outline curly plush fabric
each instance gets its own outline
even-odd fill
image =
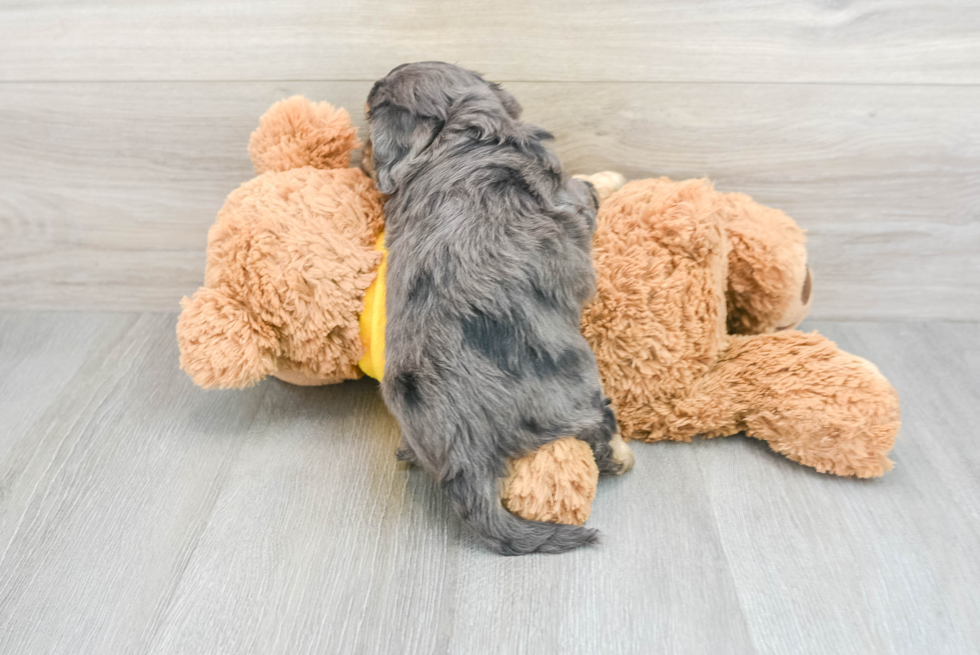
[[[726,290],[728,331],[733,334],[757,334],[795,327],[804,319],[812,302],[804,232],[794,221],[781,211],[758,204],[744,193],[718,194],[721,203],[720,213],[730,244],[728,282]]]
[[[689,441],[695,435],[714,437],[743,433],[767,441],[774,450],[819,471],[845,476],[874,477],[893,467],[887,456],[900,426],[899,400],[893,388],[871,363],[844,352],[822,336],[778,329],[800,322],[811,304],[803,231],[782,212],[759,205],[746,195],[717,193],[707,180],[673,181],[665,178],[633,182],[605,201],[602,184],[595,185],[604,199],[592,250],[599,283],[596,297],[583,316],[582,331],[596,352],[606,390],[614,400],[623,435],[630,439]],[[595,490],[594,466],[584,443],[562,439],[557,453],[543,449],[513,462],[502,495],[508,509],[528,519],[580,523],[588,517]],[[728,330],[752,334],[759,336],[729,336]]]
[[[634,439],[660,434],[669,411],[668,400],[682,394],[713,365],[723,347],[725,331],[724,279],[727,262],[727,242],[719,220],[720,200],[706,181],[694,180],[678,183],[665,179],[630,182],[601,206],[593,247],[598,293],[583,315],[582,331],[597,355],[602,379],[615,407],[623,436]]]
[[[590,447],[583,441],[569,437],[551,442],[523,458],[511,460],[509,473],[503,484],[502,501],[508,510],[522,517],[534,520],[577,525],[583,525],[589,517],[598,482],[599,472]]]
[[[229,195],[209,233],[205,284],[191,299],[184,298],[177,328],[181,367],[203,388],[239,388],[252,385],[270,373],[296,384],[327,384],[361,376],[357,362],[363,353],[357,316],[363,311],[365,291],[374,279],[382,254],[373,247],[383,227],[382,196],[361,170],[345,168],[326,169],[307,166],[278,170],[293,163],[314,161],[321,166],[346,165],[357,138],[345,111],[294,99],[275,104],[253,136],[251,148],[257,170],[267,170]]]

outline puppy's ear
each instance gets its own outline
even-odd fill
[[[488,85],[500,101],[510,117],[514,119],[519,119],[522,112],[522,107],[510,93],[505,90],[498,84],[489,81]]]
[[[435,118],[420,116],[395,105],[384,103],[373,108],[369,115],[374,168],[376,173],[377,187],[382,193],[391,194],[399,187],[404,172],[414,159],[430,145],[444,124]]]
[[[501,111],[501,107],[494,94],[488,93],[486,89],[480,88],[471,90],[457,97],[449,109],[447,123],[453,129],[459,131],[467,131],[475,135],[478,140],[497,140],[514,134],[516,122],[506,111]]]

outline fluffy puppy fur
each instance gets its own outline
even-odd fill
[[[582,308],[596,288],[589,246],[596,223],[597,201],[590,185],[564,175],[558,158],[543,145],[552,135],[519,119],[521,108],[510,94],[472,72],[439,61],[400,65],[373,86],[367,104],[379,190],[389,195],[385,205],[388,264],[386,362],[381,393],[403,430],[402,457],[418,463],[443,486],[459,515],[497,552],[504,554],[557,553],[597,541],[597,530],[525,520],[508,513],[500,503],[500,483],[508,458],[519,457],[561,437],[575,436],[592,446],[600,472],[619,472],[625,467],[610,445],[617,423],[602,389],[596,359],[579,330]]]

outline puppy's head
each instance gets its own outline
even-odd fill
[[[479,140],[502,139],[515,129],[522,109],[513,97],[496,84],[488,82],[477,74],[454,65],[441,62],[421,62],[398,66],[374,85],[368,97],[367,110],[378,189],[389,194],[397,190],[407,169],[444,131],[467,132]]]

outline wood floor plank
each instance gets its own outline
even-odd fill
[[[152,648],[154,652],[318,652],[481,653],[491,644],[502,652],[547,652],[557,646],[568,653],[643,652],[643,644],[674,643],[678,652],[697,652],[694,643],[723,647],[729,652],[752,652],[725,560],[711,534],[713,521],[698,486],[684,482],[684,465],[690,473],[693,461],[680,450],[671,477],[659,479],[659,486],[681,485],[700,512],[681,502],[664,507],[653,496],[636,504],[621,480],[605,481],[595,512],[609,527],[607,546],[563,557],[501,558],[490,553],[460,525],[446,500],[423,474],[393,464],[398,428],[385,411],[372,383],[361,382],[325,389],[296,389],[274,382],[243,444],[239,460],[183,577],[167,620]],[[677,573],[697,570],[696,607],[685,606],[693,581]],[[684,549],[687,563],[662,555]]]
[[[944,364],[980,333],[977,324],[812,323],[808,324],[838,341],[841,347],[873,360],[894,383],[903,400],[903,429],[892,456],[897,468],[880,479],[868,481],[849,480],[818,474],[772,454],[764,444],[737,438],[695,443],[718,525],[756,646],[764,653],[973,652],[980,640],[979,564],[976,555],[980,539],[976,494],[980,478],[980,462],[972,447],[980,389],[976,366],[967,377],[963,366],[954,376]]]
[[[31,364],[41,372],[58,373],[61,350],[88,350],[84,363],[60,392],[53,385],[46,410],[29,425],[19,424],[4,438],[15,446],[3,455],[4,479],[11,482],[0,499],[4,549],[0,563],[0,652],[24,653],[133,652],[152,635],[216,501],[227,464],[239,445],[236,434],[254,413],[252,406],[263,390],[246,391],[234,398],[202,394],[177,370],[173,315],[128,316],[121,326],[109,324],[104,336],[113,338],[113,347],[87,348],[85,330],[60,329],[60,346],[38,351]],[[86,320],[75,315],[35,315],[32,320],[40,333],[72,316],[83,327]],[[32,340],[26,338],[6,347],[29,353]]]
[[[106,363],[118,349],[118,342],[129,332],[138,317],[131,314],[48,314],[40,320],[33,314],[0,314],[0,424],[0,494],[8,511],[0,512],[0,553],[4,553],[24,516],[21,511],[50,469],[62,446],[59,438],[81,419],[81,414],[100,391],[100,375],[107,368]]]
[[[404,4],[367,0],[319,3],[261,0],[232,4],[174,0],[163,2],[100,0],[25,3],[10,0],[0,3],[0,80],[81,80],[376,79],[401,62],[438,59],[460,63],[502,80],[569,81],[862,82],[972,84],[980,83],[980,13],[975,3],[962,0],[925,4],[913,0],[789,3],[766,0],[750,3],[728,0],[693,3],[641,0],[566,3],[558,1],[482,3],[470,0],[448,4],[434,0]]]
[[[41,413],[48,408],[52,399],[60,395],[84,366],[90,364],[89,374],[115,345],[119,338],[136,319],[133,314],[50,314],[39,322],[32,313],[2,313],[0,317],[0,360],[3,364],[3,374],[0,378],[0,414],[4,417],[3,430],[0,434],[0,461],[10,462],[16,443],[15,437],[38,420]]]
[[[508,85],[525,106],[527,119],[548,127],[557,135],[556,147],[569,171],[585,173],[613,167],[633,178],[666,175],[679,179],[708,175],[722,191],[743,191],[788,213],[809,231],[810,261],[816,275],[814,317],[827,319],[920,318],[980,320],[980,117],[980,88],[822,85],[636,84],[524,84]],[[0,272],[0,308],[175,311],[178,298],[195,290],[203,276],[205,235],[226,195],[252,175],[244,148],[260,114],[276,99],[298,92],[354,109],[356,123],[364,124],[358,110],[371,84],[364,82],[259,82],[215,84],[11,84],[0,95]]]

